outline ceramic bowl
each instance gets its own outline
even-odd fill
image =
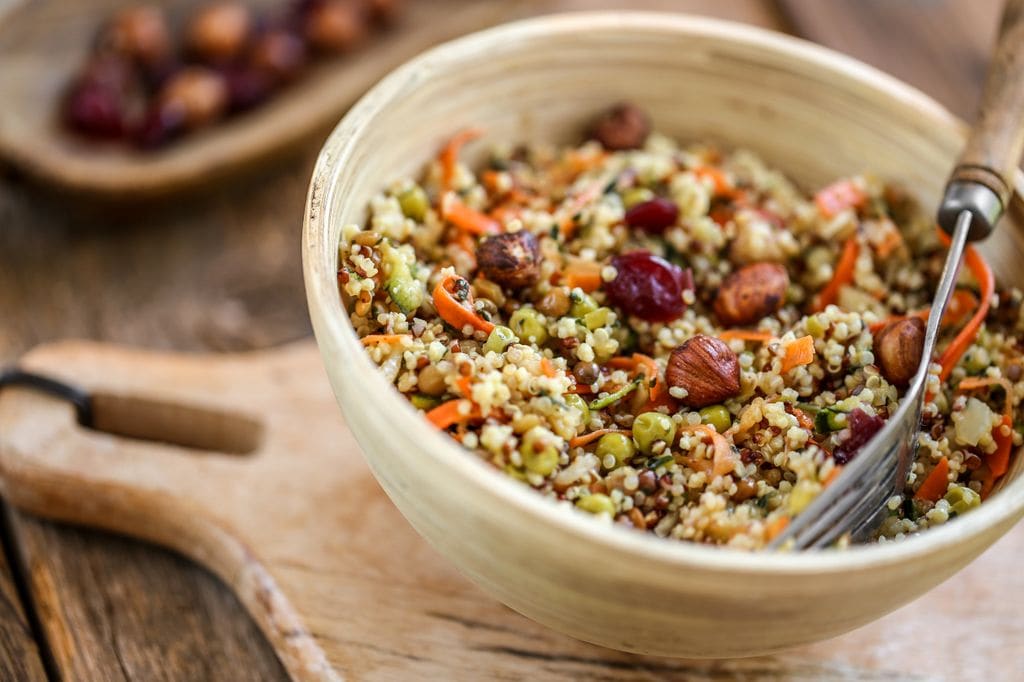
[[[622,528],[553,503],[496,470],[429,425],[382,376],[362,348],[339,298],[336,280],[338,239],[343,225],[364,220],[369,197],[392,180],[416,174],[451,133],[468,124],[484,128],[487,141],[576,141],[584,122],[602,108],[626,98],[650,112],[657,130],[682,140],[710,140],[751,149],[810,189],[841,176],[867,171],[908,186],[927,205],[935,205],[964,138],[964,125],[926,95],[864,64],[802,41],[742,25],[678,15],[635,13],[599,13],[545,17],[485,31],[436,48],[398,69],[370,91],[335,128],[318,159],[309,192],[303,245],[309,305],[319,346],[340,406],[381,486],[417,531],[478,585],[518,612],[579,639],[626,651],[684,657],[728,657],[760,654],[834,636],[879,618],[947,579],[981,553],[1024,515],[1024,478],[1020,456],[1003,486],[976,511],[906,541],[815,553],[751,553],[666,540]],[[1009,219],[983,249],[1004,284],[1024,285],[1016,228]]]

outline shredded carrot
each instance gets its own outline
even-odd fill
[[[501,172],[493,169],[483,170],[481,174],[481,183],[492,195],[500,192],[501,190],[500,184]]]
[[[462,396],[467,399],[471,399],[472,387],[472,382],[470,376],[462,376],[455,382]]]
[[[725,174],[720,168],[712,166],[702,166],[692,169],[698,179],[711,181],[714,196],[727,196],[732,194],[733,190],[733,186]]]
[[[902,246],[904,241],[898,228],[890,223],[889,227],[886,231],[881,240],[875,247],[876,252],[882,259],[886,258],[893,252]]]
[[[570,448],[583,447],[598,439],[604,435],[611,433],[620,433],[627,436],[632,436],[631,430],[606,429],[599,429],[570,439],[568,444]]]
[[[578,287],[587,293],[597,290],[602,285],[601,271],[602,267],[599,263],[578,259],[573,259],[567,265],[564,271],[564,283],[571,289]]]
[[[545,376],[551,378],[555,377],[557,373],[554,365],[549,358],[543,357],[540,361],[540,365],[541,371]]]
[[[444,430],[454,425],[481,418],[479,408],[471,402],[460,399],[454,399],[437,406],[426,413],[427,419],[439,429]],[[468,412],[463,413],[461,406],[464,402],[471,404]]]
[[[936,502],[944,496],[948,487],[948,480],[949,466],[947,457],[943,456],[922,484],[915,494],[914,499],[927,500],[932,502]]]
[[[815,431],[814,421],[806,412],[798,407],[791,407],[787,405],[787,410],[797,421],[800,428],[813,432]]]
[[[790,343],[785,350],[781,365],[781,372],[785,374],[795,367],[808,364],[812,362],[814,358],[814,339],[810,335],[806,335]]]
[[[714,448],[713,463],[713,475],[720,476],[732,473],[737,462],[737,457],[732,447],[727,439],[713,428],[703,425],[681,427],[680,432],[698,432],[711,439]]]
[[[970,291],[966,289],[957,289],[952,296],[941,323],[945,326],[958,326],[962,324],[967,316],[974,310],[978,302],[976,296]],[[869,325],[869,331],[874,334],[894,322],[913,317],[917,317],[927,323],[930,313],[930,305],[908,314],[891,316],[873,324]]]
[[[945,381],[966,351],[974,341],[989,310],[991,299],[995,291],[994,276],[985,260],[973,246],[968,245],[965,250],[964,260],[980,287],[979,303],[972,317],[939,357],[941,367],[940,380]],[[939,234],[941,240],[948,246],[951,240],[940,229]]]
[[[453,188],[458,159],[462,147],[467,143],[479,137],[483,132],[478,128],[469,128],[456,133],[443,147],[439,157],[442,170],[442,190],[446,192]]]
[[[452,293],[451,288],[457,279],[462,279],[453,274],[439,281],[433,292],[433,303],[439,315],[449,324],[456,329],[461,331],[467,325],[488,334],[493,330],[495,325],[479,316],[471,309],[472,303],[472,297],[467,297],[466,306],[456,300]]]
[[[736,329],[730,329],[722,332],[717,336],[724,341],[738,340],[761,342],[769,342],[776,338],[773,334],[767,332]]]
[[[826,488],[830,485],[837,479],[843,468],[843,465],[835,465],[829,473],[821,482],[823,488]]]
[[[787,516],[779,516],[768,524],[765,531],[766,540],[770,541],[773,540],[781,534],[788,526],[790,522],[790,518]]]
[[[394,345],[399,343],[404,339],[412,337],[408,334],[373,334],[362,337],[361,341],[364,346],[368,346],[383,343]]]
[[[848,179],[838,181],[822,189],[815,195],[814,200],[821,214],[827,218],[831,218],[850,208],[858,208],[864,205],[868,198],[866,193],[855,183]]]
[[[856,234],[846,241],[836,267],[833,277],[814,299],[812,307],[812,312],[820,312],[827,306],[836,302],[840,289],[853,281],[856,263],[860,249]]]
[[[1011,417],[1012,413],[1012,393],[1010,384],[1006,379],[1002,378],[980,377],[967,377],[960,381],[957,388],[961,391],[968,391],[993,386],[1001,386],[1005,392],[1005,400],[1003,413],[1004,417]]]
[[[441,198],[441,214],[444,219],[459,229],[477,235],[489,235],[501,232],[501,225],[495,220],[483,213],[471,208],[465,204],[452,192],[448,192]]]

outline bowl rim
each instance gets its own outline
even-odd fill
[[[675,568],[699,568],[743,574],[836,574],[909,562],[956,546],[998,525],[1016,522],[1024,513],[1024,474],[970,514],[902,541],[854,545],[844,550],[796,553],[755,551],[677,541],[639,532],[575,512],[508,477],[436,430],[385,380],[360,344],[338,293],[335,272],[323,266],[323,249],[336,252],[336,246],[321,241],[321,235],[331,219],[331,201],[337,178],[375,112],[400,92],[406,91],[431,72],[462,61],[470,55],[486,55],[490,46],[568,35],[583,31],[633,30],[718,39],[808,62],[825,72],[912,107],[931,125],[941,126],[963,137],[967,126],[936,101],[915,88],[863,62],[808,41],[758,27],[725,20],[677,13],[640,11],[598,11],[554,14],[511,22],[448,41],[417,56],[390,73],[361,98],[335,127],[319,153],[313,172],[305,210],[302,246],[304,278],[315,333],[326,367],[345,359],[372,370],[375,384],[363,388],[377,397],[367,409],[391,415],[415,432],[424,452],[460,479],[486,490],[505,506],[612,551]],[[332,358],[328,350],[345,351]],[[344,416],[351,411],[339,401]]]

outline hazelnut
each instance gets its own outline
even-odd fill
[[[477,251],[478,268],[487,278],[505,287],[513,289],[530,286],[538,280],[540,272],[540,262],[539,247],[536,237],[528,231],[522,230],[518,232],[501,234],[489,237],[480,244]]]
[[[305,21],[305,35],[309,42],[315,49],[326,52],[344,52],[356,46],[366,35],[368,31],[367,21],[363,11],[356,3],[344,0],[326,0],[310,8]]]
[[[883,328],[874,338],[875,356],[883,377],[893,385],[904,386],[913,378],[919,366],[923,351],[925,332],[925,324],[919,317],[911,317],[895,321]]]
[[[210,69],[199,67],[187,67],[170,79],[161,92],[159,99],[161,107],[169,109],[179,109],[183,112],[185,127],[196,128],[211,122],[221,116],[227,108],[228,100],[228,89],[223,77]]]
[[[686,407],[698,408],[719,403],[738,394],[740,390],[740,366],[736,354],[720,339],[698,334],[673,350],[666,368],[666,380],[670,387],[678,387],[686,390],[686,395],[678,401]]]
[[[755,263],[741,268],[728,276],[719,289],[714,305],[714,311],[721,324],[728,326],[739,326],[753,324],[761,319],[778,311],[782,306],[789,283],[788,274],[783,266],[773,263]]]
[[[127,56],[146,66],[153,66],[167,60],[171,54],[171,40],[166,18],[161,8],[151,5],[139,5],[122,10],[115,15],[100,38],[101,46]]]
[[[251,65],[277,80],[283,82],[289,81],[296,77],[305,64],[307,57],[305,44],[299,36],[287,30],[277,29],[268,31],[260,36],[253,46],[250,57]]]
[[[239,56],[247,44],[253,23],[252,13],[249,7],[240,2],[227,1],[214,3],[199,10],[191,20],[186,31],[185,41],[190,51],[203,60],[210,63],[224,63],[232,60]]]
[[[648,118],[644,111],[632,103],[624,102],[615,106],[595,120],[590,129],[590,136],[598,141],[607,149],[612,151],[635,149],[642,147],[650,132],[651,126]]]

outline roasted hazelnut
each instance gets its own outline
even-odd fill
[[[507,288],[514,289],[529,286],[536,282],[540,273],[540,259],[538,242],[532,233],[522,230],[518,232],[499,234],[487,238],[478,246],[477,255],[478,267],[487,278]]]
[[[286,82],[295,78],[305,64],[307,57],[305,44],[299,36],[292,32],[282,29],[273,29],[264,33],[257,38],[250,54],[250,63],[256,68],[280,82]]]
[[[118,12],[113,18],[101,35],[99,41],[101,48],[112,50],[147,66],[153,66],[168,60],[171,54],[171,40],[166,18],[161,8],[153,5],[140,5],[127,8]]]
[[[314,49],[326,52],[342,52],[350,50],[364,39],[368,31],[367,19],[361,7],[354,2],[345,0],[325,0],[310,7],[305,19],[305,36]]]
[[[638,149],[643,146],[650,132],[651,127],[649,119],[644,111],[632,103],[625,102],[617,105],[597,118],[593,123],[590,130],[590,136],[600,142],[606,149],[615,151],[620,150]]]
[[[905,386],[915,374],[920,363],[923,351],[925,332],[925,324],[919,317],[911,317],[888,323],[874,338],[874,348],[875,356],[883,377],[892,384],[898,386]]]
[[[568,313],[571,304],[569,296],[564,287],[553,287],[550,291],[541,298],[536,304],[536,308],[546,316],[550,318],[557,318],[562,317]]]
[[[720,339],[698,334],[673,350],[666,368],[666,380],[670,387],[678,387],[686,390],[686,395],[678,400],[683,405],[692,408],[698,408],[719,403],[740,393],[740,366],[736,354]]]
[[[789,280],[786,270],[783,266],[775,263],[755,263],[741,268],[729,275],[721,285],[714,303],[714,311],[720,323],[726,326],[740,326],[754,324],[761,319],[778,311],[783,304]]]
[[[177,108],[183,112],[185,126],[189,128],[200,127],[217,119],[225,112],[228,104],[228,89],[224,78],[215,71],[202,67],[188,67],[170,79],[159,95],[159,105],[168,109]]]
[[[240,2],[219,2],[203,7],[195,14],[187,27],[185,41],[190,52],[206,62],[218,64],[228,62],[240,56],[247,45],[253,24],[252,9]]]

